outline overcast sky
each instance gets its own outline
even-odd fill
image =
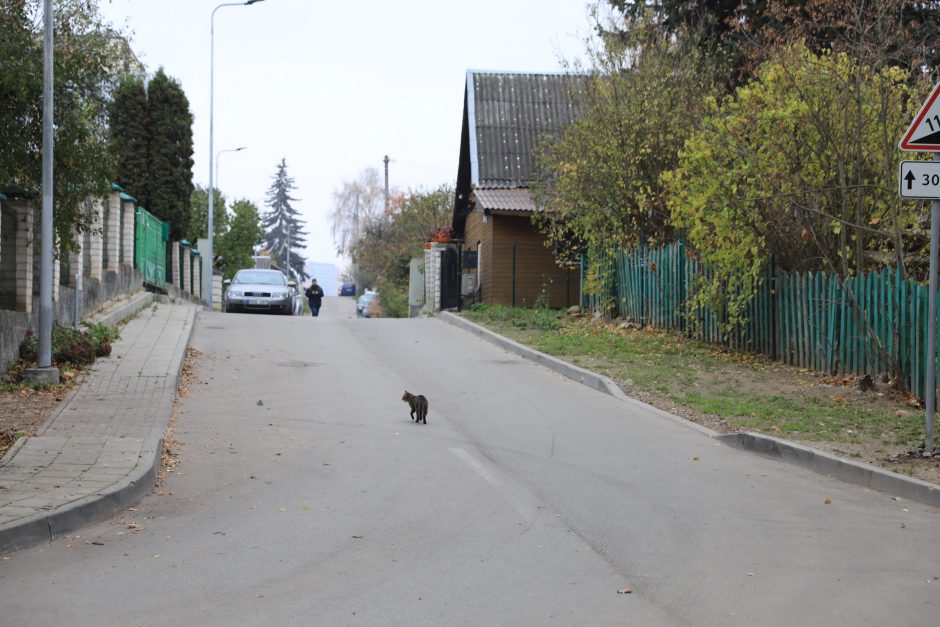
[[[585,39],[589,34],[588,0],[477,0],[469,4],[446,0],[267,0],[248,6],[225,6],[215,16],[215,75],[214,152],[246,145],[246,151],[221,154],[217,185],[228,198],[248,198],[265,211],[264,200],[277,164],[284,158],[297,187],[295,208],[306,218],[308,261],[334,263],[342,269],[348,261],[337,257],[328,219],[334,192],[369,166],[383,173],[383,156],[390,156],[390,187],[400,189],[432,189],[456,179],[465,78],[468,69],[532,72],[560,71],[563,61],[584,57]],[[101,0],[101,9],[107,20],[131,33],[131,45],[151,75],[159,66],[182,83],[194,115],[194,182],[207,186],[209,182],[210,15],[220,1],[204,0]]]

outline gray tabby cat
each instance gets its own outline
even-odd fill
[[[402,400],[409,403],[411,411],[411,418],[417,422],[427,424],[426,418],[428,411],[428,400],[422,395],[414,395],[405,390]]]

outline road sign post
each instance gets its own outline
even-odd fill
[[[906,198],[931,198],[931,233],[929,271],[928,316],[925,379],[925,455],[933,455],[933,437],[936,403],[936,365],[938,262],[940,231],[940,154],[940,124],[940,82],[933,89],[904,135],[898,145],[901,150],[917,152],[934,152],[933,161],[927,162],[902,161],[899,173],[899,195]]]
[[[936,402],[936,351],[938,266],[938,240],[940,240],[940,199],[934,199],[931,204],[931,233],[929,273],[927,364],[925,386],[926,390],[925,403],[926,420],[925,433],[925,455],[933,454],[933,432]],[[940,155],[935,154],[933,163],[940,165]]]

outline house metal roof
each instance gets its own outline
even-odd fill
[[[486,210],[498,210],[531,212],[536,210],[536,206],[528,189],[524,188],[507,189],[501,188],[483,188],[475,191],[477,205]]]
[[[584,87],[584,77],[576,75],[481,72],[470,70],[467,74],[466,97],[471,182],[480,187],[525,187],[534,179],[534,156],[539,140],[546,135],[559,133],[578,116],[577,96]]]

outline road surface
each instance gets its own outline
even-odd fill
[[[197,353],[195,379],[177,405],[173,446],[181,460],[163,484],[136,507],[74,536],[15,554],[0,564],[0,623],[14,625],[593,625],[785,626],[800,625],[936,625],[940,614],[940,511],[722,446],[683,424],[641,411],[525,361],[437,319],[355,319],[352,299],[326,298],[320,318],[200,313],[192,342]],[[414,424],[401,397],[404,390],[429,397],[428,425]]]

